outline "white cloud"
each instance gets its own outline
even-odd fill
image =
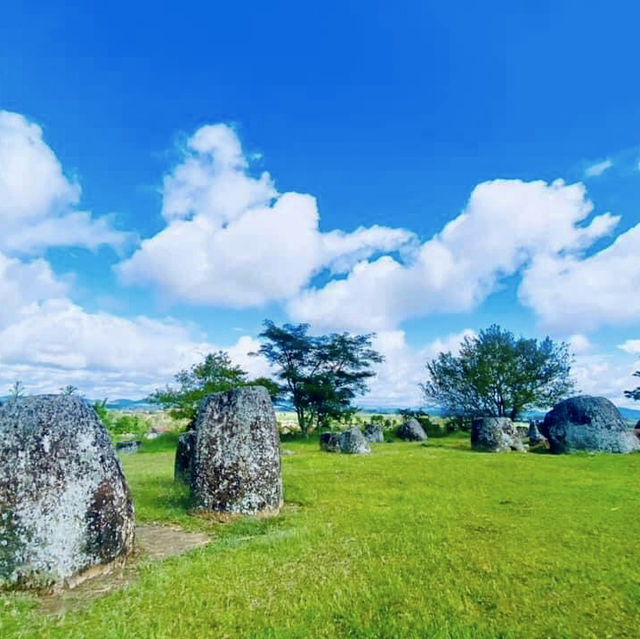
[[[288,309],[292,317],[326,327],[341,327],[353,330],[389,330],[407,318],[441,312],[467,312],[473,309],[498,287],[502,278],[515,274],[535,256],[576,253],[612,231],[620,218],[606,214],[593,217],[588,225],[583,224],[594,209],[582,184],[565,185],[560,179],[550,184],[541,181],[496,180],[478,185],[474,190],[464,211],[433,238],[426,242],[403,263],[387,255],[372,261],[360,261],[344,279],[333,280],[320,289],[305,290],[288,304]]]
[[[631,360],[627,358],[620,358],[608,353],[596,353],[592,354],[576,356],[574,365],[572,369],[572,374],[577,383],[578,392],[590,395],[606,397],[618,405],[639,408],[638,403],[624,397],[624,391],[635,387],[633,373],[640,368],[640,362]]]
[[[579,333],[577,333],[570,336],[567,341],[569,345],[570,350],[574,355],[578,355],[587,353],[592,350],[593,346],[588,337]]]
[[[193,327],[168,319],[157,320],[144,317],[129,319],[103,312],[89,313],[71,301],[69,283],[55,275],[49,263],[44,258],[26,259],[25,255],[41,252],[51,246],[78,246],[94,249],[104,244],[120,248],[130,235],[114,230],[110,215],[95,219],[87,212],[77,210],[81,187],[66,176],[55,154],[43,140],[41,128],[18,114],[0,111],[0,300],[0,382],[7,386],[16,379],[23,379],[30,392],[53,392],[71,382],[92,395],[138,397],[171,380],[175,372],[199,360],[207,352],[218,349]],[[247,353],[257,347],[256,341],[245,336],[228,349],[233,359],[252,373],[264,374],[266,363],[260,358],[248,358]],[[232,156],[223,160],[232,164]]]
[[[377,367],[377,375],[370,384],[370,392],[358,403],[364,406],[397,408],[421,406],[425,402],[418,385],[425,380],[425,366],[427,361],[435,357],[441,352],[452,352],[456,355],[464,337],[476,335],[470,328],[461,332],[448,335],[437,339],[423,347],[414,350],[407,342],[405,332],[401,330],[385,331],[378,333],[374,339],[374,347],[385,357],[385,361]]]
[[[640,339],[629,339],[622,344],[617,347],[619,348],[627,353],[634,355],[640,355]]]
[[[388,357],[363,404],[411,407],[422,403],[417,384],[423,380],[426,360],[445,350],[454,350],[468,331],[439,339],[413,350],[398,325],[407,318],[439,312],[469,312],[500,286],[503,278],[522,272],[519,298],[549,326],[569,334],[576,361],[575,374],[584,391],[621,400],[623,390],[633,385],[631,374],[639,362],[596,353],[585,332],[604,324],[626,324],[640,320],[640,303],[632,293],[640,280],[640,224],[619,236],[611,246],[585,257],[585,250],[613,231],[620,218],[607,214],[592,217],[593,207],[581,184],[497,180],[477,185],[462,213],[421,246],[407,230],[374,226],[350,231],[320,232],[316,201],[312,196],[291,192],[279,194],[269,173],[253,174],[234,131],[225,125],[201,127],[190,140],[182,162],[164,179],[162,212],[167,226],[155,236],[143,241],[138,251],[118,267],[124,282],[139,284],[152,283],[177,300],[239,307],[259,305],[272,300],[285,301],[293,318],[313,322],[315,328],[377,330],[376,347]],[[89,313],[71,301],[70,283],[56,276],[46,260],[35,257],[49,246],[121,247],[128,237],[113,228],[112,219],[78,210],[80,186],[65,174],[55,154],[43,140],[41,128],[19,115],[0,111],[0,332],[0,384],[23,378],[31,392],[53,391],[71,382],[92,396],[138,397],[171,380],[172,374],[200,359],[207,351],[219,349],[194,327],[168,319],[126,318],[103,312]],[[259,346],[255,339],[245,335],[226,350],[253,376],[268,374],[266,361],[247,356]],[[304,290],[312,277],[323,270],[334,278],[321,288]],[[619,349],[632,357],[640,354],[640,340],[629,339]]]
[[[102,396],[138,398],[169,382],[177,371],[201,360],[205,354],[221,348],[210,343],[195,328],[169,319],[161,320],[140,317],[128,319],[105,313],[88,313],[67,299],[61,298],[30,305],[22,309],[13,322],[0,331],[0,380],[7,386],[16,379],[21,379],[27,384],[29,392],[53,392],[69,383],[76,385],[94,397]],[[250,358],[247,354],[258,347],[257,340],[244,336],[227,349],[233,361],[255,376],[266,374],[266,362],[261,358]]]
[[[10,324],[22,311],[51,297],[63,295],[67,292],[67,285],[55,277],[49,265],[45,260],[39,259],[29,262],[23,262],[18,259],[8,257],[0,252],[0,301],[0,329]]]
[[[596,177],[601,175],[613,166],[613,163],[611,159],[605,159],[605,160],[594,164],[590,166],[585,169],[585,177]]]
[[[544,254],[536,256],[531,265],[524,273],[519,293],[522,303],[532,308],[546,327],[556,330],[593,330],[605,324],[614,325],[628,325],[640,319],[640,296],[634,294],[640,280],[640,224],[622,234],[608,247],[586,258],[578,255]]]
[[[70,182],[64,175],[60,164],[52,150],[43,142],[41,127],[28,121],[20,114],[0,111],[0,200],[0,219],[4,222],[11,220],[23,221],[39,218],[47,214],[66,210],[78,202],[80,195],[80,188],[78,184]]]
[[[0,110],[0,250],[15,253],[35,253],[51,246],[80,246],[93,249],[101,245],[120,247],[128,240],[129,235],[112,229],[110,217],[93,219],[90,214],[75,209],[80,197],[80,186],[65,176],[60,163],[52,150],[43,140],[42,129],[19,114]]]
[[[166,228],[153,237],[143,241],[139,250],[129,259],[118,265],[117,270],[123,282],[131,285],[154,284],[173,299],[196,303],[243,307],[261,305],[269,301],[289,299],[305,286],[313,274],[326,267],[337,273],[350,268],[357,259],[365,258],[378,251],[393,251],[413,238],[407,231],[376,226],[347,233],[339,231],[321,233],[318,227],[319,217],[316,202],[313,196],[290,192],[279,195],[268,172],[254,178],[249,172],[249,166],[236,135],[227,125],[202,126],[188,142],[183,162],[164,180],[162,213],[167,221]]]

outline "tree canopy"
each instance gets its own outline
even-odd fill
[[[206,354],[203,361],[179,372],[174,377],[176,385],[157,390],[149,396],[148,401],[158,404],[169,410],[170,414],[176,418],[184,418],[191,421],[196,418],[200,402],[204,397],[213,393],[224,392],[240,387],[250,385],[261,385],[266,387],[273,399],[278,389],[277,384],[266,378],[260,378],[253,380],[249,380],[248,375],[241,367],[233,364],[228,354],[223,351]]]
[[[372,365],[383,361],[383,357],[372,348],[372,334],[352,335],[345,333],[315,336],[309,335],[309,324],[277,326],[273,321],[266,320],[261,334],[262,344],[257,354],[263,356],[275,367],[281,390],[293,404],[301,430],[306,434],[313,428],[326,426],[331,419],[341,419],[355,411],[352,400],[367,391],[369,379],[375,375]]]
[[[548,337],[540,341],[522,337],[516,338],[513,333],[494,324],[474,337],[465,337],[461,344],[459,354],[441,353],[427,364],[427,381],[421,386],[428,402],[440,406],[451,415],[465,417],[484,415],[509,417],[514,420],[524,411],[534,408],[545,408],[568,396],[575,386],[570,376],[571,358],[567,344],[555,342]]]
[[[624,392],[625,397],[638,401],[640,401],[640,386],[632,390],[628,390]],[[634,374],[635,377],[640,377],[640,371],[636,371]]]

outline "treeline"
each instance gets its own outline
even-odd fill
[[[292,406],[303,434],[329,427],[334,423],[349,421],[357,410],[355,400],[367,392],[377,366],[385,360],[373,346],[374,334],[337,333],[312,335],[308,324],[286,324],[279,326],[267,319],[259,336],[261,347],[251,355],[264,357],[273,371],[270,377],[252,378],[223,351],[207,354],[202,361],[175,374],[174,383],[153,392],[147,400],[166,409],[174,418],[194,421],[202,398],[213,393],[228,391],[242,386],[259,385],[266,387],[274,401]],[[519,337],[496,324],[474,336],[465,337],[456,353],[441,353],[426,363],[426,380],[420,385],[427,406],[438,407],[447,416],[462,423],[478,416],[510,417],[513,421],[527,411],[545,409],[576,392],[575,384],[571,376],[572,355],[567,344],[546,338],[541,340]],[[112,429],[125,432],[133,426],[129,418],[121,417],[122,423],[112,424]],[[24,385],[17,381],[10,390],[10,396],[19,397],[25,393]],[[640,387],[624,392],[631,399],[640,400]],[[107,420],[106,402],[96,402],[96,408]],[[78,392],[74,385],[59,390],[65,395]]]
[[[374,334],[338,333],[310,336],[308,324],[285,324],[281,327],[267,319],[259,336],[262,343],[255,355],[263,356],[271,365],[274,377],[250,380],[246,372],[231,363],[229,356],[223,352],[209,354],[203,362],[175,375],[176,385],[155,392],[149,399],[170,410],[175,417],[194,419],[201,399],[206,395],[245,385],[260,384],[266,386],[275,401],[284,400],[294,408],[301,431],[305,435],[314,430],[330,427],[332,423],[348,421],[356,411],[355,399],[368,391],[368,383],[375,374],[375,367],[385,359],[372,346]],[[426,363],[427,377],[421,387],[426,403],[444,410],[447,416],[463,422],[477,416],[507,416],[514,419],[528,410],[550,407],[574,391],[574,384],[570,376],[571,356],[567,344],[546,338],[542,340],[519,337],[494,324],[476,336],[463,339],[458,354],[442,353]]]

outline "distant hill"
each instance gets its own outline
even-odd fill
[[[149,403],[146,399],[137,399],[137,400],[121,398],[107,401],[107,408],[114,410],[139,411],[154,411],[162,409],[158,405]],[[359,409],[359,413],[370,414],[396,414],[399,409],[391,407],[383,407],[367,406]],[[623,418],[630,421],[636,421],[640,420],[640,409],[635,409],[623,407],[618,407]],[[276,403],[276,409],[282,411],[288,411],[293,412],[293,407],[288,401],[284,400]],[[541,419],[545,416],[544,412],[532,411],[523,415],[523,419]],[[431,415],[438,416],[442,415],[442,411],[436,407],[430,407],[426,409],[422,408],[427,413]],[[0,401],[6,401],[10,396],[2,396]],[[422,407],[412,407],[418,409]]]
[[[108,409],[117,410],[140,411],[159,410],[158,405],[149,403],[146,399],[133,400],[129,399],[116,399],[112,400],[108,400],[106,405]]]
[[[630,420],[636,420],[634,421],[640,420],[640,410],[636,409],[631,409],[622,407],[618,407],[623,418]]]

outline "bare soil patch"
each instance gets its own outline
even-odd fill
[[[46,614],[63,614],[88,603],[117,589],[122,588],[135,581],[140,560],[160,561],[173,556],[179,555],[209,543],[210,537],[203,533],[186,531],[178,527],[150,524],[136,527],[136,547],[135,554],[125,564],[113,565],[95,576],[84,580],[74,587],[43,595],[41,599],[40,611]]]

